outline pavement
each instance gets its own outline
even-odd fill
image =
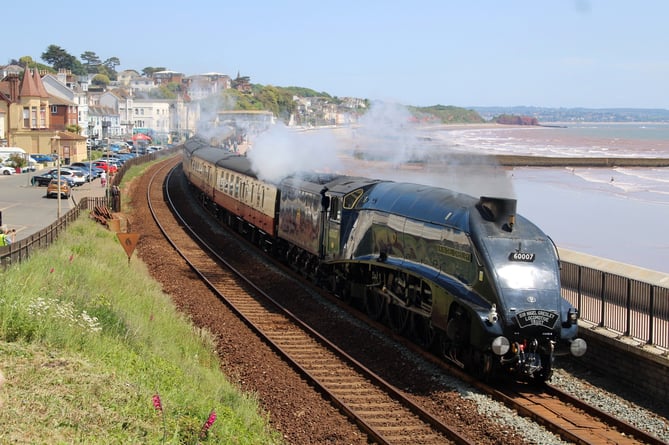
[[[85,196],[106,196],[106,187],[101,186],[100,180],[96,179],[81,186],[73,188],[72,195],[69,199],[46,198],[46,187],[35,186],[31,185],[31,178],[52,168],[47,169],[10,175],[0,175],[0,223],[11,229],[16,229],[16,241],[20,240],[38,232],[58,219],[59,212],[58,208],[60,203],[60,212],[61,216],[74,207]]]

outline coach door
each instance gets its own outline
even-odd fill
[[[327,219],[325,239],[325,256],[329,258],[335,257],[339,254],[340,246],[341,214],[341,198],[333,195],[330,199],[330,206]]]

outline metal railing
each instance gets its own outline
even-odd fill
[[[573,305],[579,309],[581,319],[643,343],[669,350],[669,288],[655,283],[570,262],[562,261],[561,282],[563,295]]]

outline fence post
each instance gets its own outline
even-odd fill
[[[628,278],[626,280],[627,284],[626,295],[626,327],[624,335],[629,337],[631,333],[631,296],[632,280]]]
[[[581,312],[582,304],[582,266],[578,264],[577,274],[578,272],[577,279],[577,307],[579,311],[580,312]]]
[[[654,328],[654,296],[655,286],[651,284],[650,288],[649,303],[649,314],[648,312],[649,320],[649,328],[647,344],[651,345],[653,344]]]
[[[606,273],[602,271],[601,273],[602,275],[600,293],[601,308],[600,321],[599,326],[604,328],[605,324],[605,293],[606,277]]]

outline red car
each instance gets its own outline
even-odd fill
[[[94,161],[94,165],[99,168],[103,169],[104,171],[108,173],[114,174],[116,173],[118,169],[115,165],[111,164],[106,163],[108,162],[102,161]]]

